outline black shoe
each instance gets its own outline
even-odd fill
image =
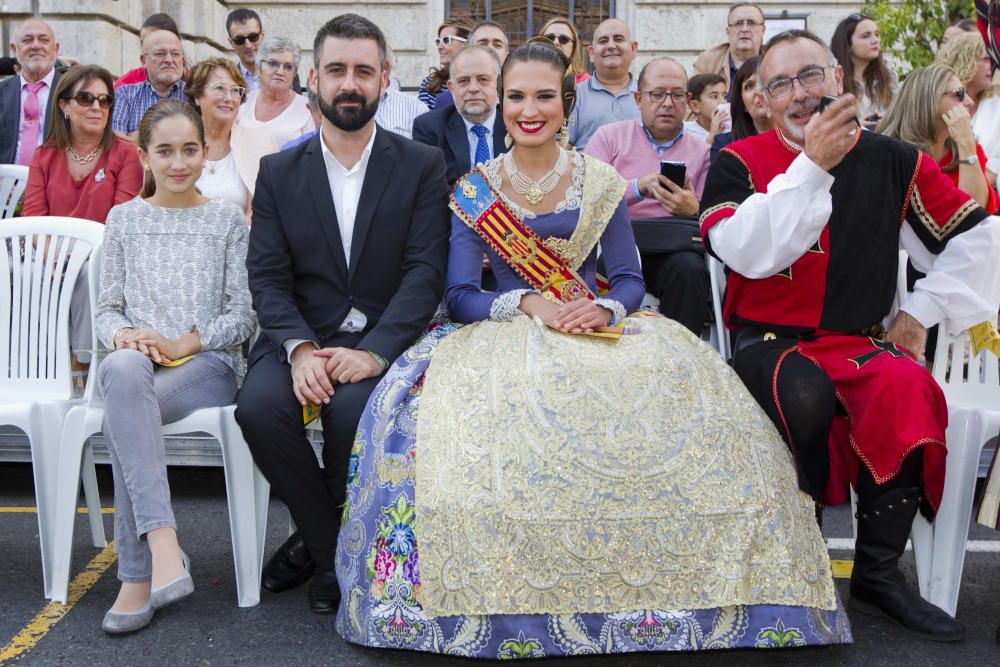
[[[295,531],[288,539],[274,554],[263,569],[261,585],[264,589],[274,593],[280,593],[300,586],[312,578],[316,568],[314,563],[299,532]]]
[[[965,633],[964,625],[936,606],[926,601],[909,585],[897,567],[898,559],[904,550],[920,500],[920,489],[915,487],[893,490],[871,499],[861,499],[858,511],[858,529],[854,567],[850,585],[851,598],[849,608],[867,615],[887,617],[912,635],[933,641],[952,642],[963,640]]]
[[[313,612],[323,614],[336,612],[340,602],[341,596],[334,567],[316,573],[311,582],[308,593],[310,607]]]

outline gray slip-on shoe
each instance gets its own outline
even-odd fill
[[[147,626],[153,618],[155,610],[150,600],[143,607],[137,610],[129,612],[119,612],[112,609],[106,613],[102,622],[102,629],[108,634],[122,634],[137,631]]]
[[[160,609],[168,605],[178,601],[190,595],[194,592],[194,587],[193,580],[190,574],[190,563],[186,554],[182,551],[182,559],[185,573],[176,578],[172,581],[160,587],[152,587],[150,595],[150,600],[151,604],[154,609]]]

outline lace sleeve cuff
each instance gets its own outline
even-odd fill
[[[520,300],[524,294],[532,293],[532,290],[526,289],[517,289],[505,292],[496,297],[493,301],[490,308],[489,320],[494,321],[509,321],[518,315],[522,314],[519,308]]]
[[[614,326],[621,321],[626,318],[627,314],[625,306],[620,302],[614,299],[598,298],[593,302],[598,306],[606,308],[612,312],[612,317],[609,326]]]

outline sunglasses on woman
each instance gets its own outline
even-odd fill
[[[259,32],[253,32],[246,35],[239,35],[235,37],[231,38],[233,44],[237,46],[241,46],[245,44],[248,39],[251,43],[255,43],[260,39],[261,33]]]
[[[950,96],[958,102],[960,103],[963,102],[967,94],[965,87],[961,87],[953,90],[948,90],[943,93],[943,96]]]
[[[105,94],[95,95],[86,91],[81,91],[69,97],[83,107],[91,107],[96,99],[101,109],[108,109],[112,104],[114,99],[113,95]]]
[[[459,42],[463,43],[467,42],[467,39],[456,35],[446,35],[435,38],[435,46],[441,46],[450,47],[453,42]]]
[[[559,45],[567,45],[573,41],[572,37],[566,35],[560,34],[550,33],[542,36]]]

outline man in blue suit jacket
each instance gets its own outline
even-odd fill
[[[30,151],[21,156],[19,149],[23,130],[22,96],[27,95],[26,86],[40,82],[44,85],[36,93],[41,114],[39,140],[43,139],[49,127],[49,113],[51,106],[51,95],[61,74],[54,69],[59,47],[52,29],[46,22],[36,18],[30,18],[21,23],[15,30],[11,48],[18,61],[20,74],[0,82],[0,163],[7,164],[18,162],[28,164],[35,147],[30,147]]]
[[[485,46],[468,46],[452,57],[448,87],[456,104],[421,115],[414,120],[413,140],[440,148],[445,154],[448,181],[451,186],[476,164],[506,152],[505,140],[506,132],[497,104],[498,95],[497,82],[501,65],[494,52]]]

